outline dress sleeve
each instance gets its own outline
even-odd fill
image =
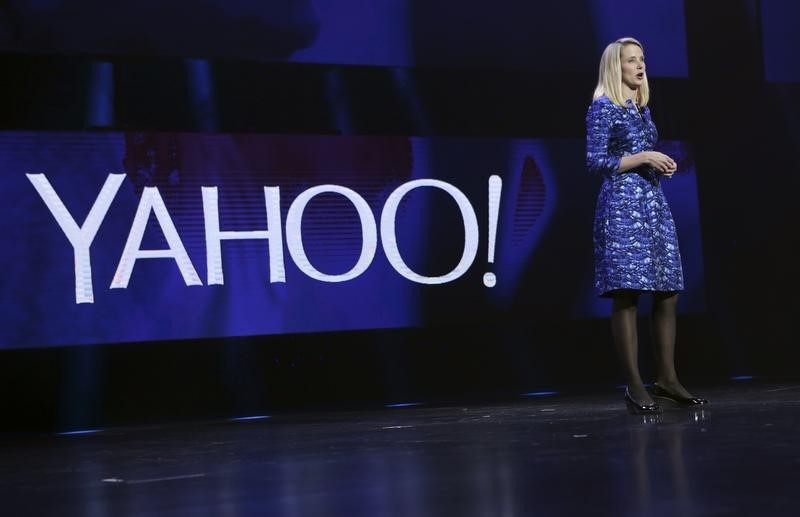
[[[586,130],[587,134],[586,147],[586,159],[587,169],[594,175],[602,174],[607,177],[613,176],[619,170],[621,156],[614,156],[609,154],[609,145],[612,123],[612,107],[607,103],[596,101],[589,106],[586,118]]]

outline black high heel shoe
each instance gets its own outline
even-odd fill
[[[642,414],[646,415],[651,414],[658,414],[662,413],[661,407],[656,403],[644,405],[634,400],[631,396],[627,388],[625,389],[625,400],[629,413],[634,414]]]
[[[652,396],[669,400],[679,405],[690,407],[708,404],[708,400],[697,397],[685,397],[669,391],[656,383],[654,383],[652,389]]]

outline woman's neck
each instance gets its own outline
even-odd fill
[[[623,84],[623,97],[627,100],[631,100],[635,105],[637,98],[638,90],[629,88],[628,86]]]

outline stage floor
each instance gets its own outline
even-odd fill
[[[628,415],[620,392],[522,397],[504,403],[386,408],[375,410],[273,415],[269,418],[111,429],[89,434],[51,435],[0,435],[0,500],[3,515],[114,516],[268,515],[273,516],[437,516],[596,515],[797,515],[800,498],[800,384],[752,380],[694,390],[712,401],[702,410],[668,408],[659,418]]]

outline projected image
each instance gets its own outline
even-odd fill
[[[796,21],[800,15],[800,5],[795,2],[789,2],[777,0],[763,0],[759,3],[760,13],[760,22],[763,28],[760,32],[762,40],[765,80],[779,82],[800,82],[800,57],[795,50],[800,44],[800,33],[798,33]]]
[[[623,0],[576,0],[569,2],[505,2],[501,5],[491,5],[484,2],[442,1],[373,2],[368,10],[357,0],[320,0],[315,3],[320,21],[320,32],[314,43],[294,54],[292,61],[397,66],[503,66],[533,68],[549,74],[554,71],[579,72],[595,69],[598,56],[608,42],[629,35],[640,35],[654,66],[649,70],[652,76],[686,77],[688,72],[683,1],[672,0],[646,4],[633,9]]]
[[[30,52],[183,57],[214,59],[235,59],[387,66],[503,66],[532,68],[546,72],[582,72],[595,69],[597,57],[607,43],[623,36],[636,35],[644,42],[652,62],[651,76],[687,77],[687,65],[683,1],[665,0],[632,8],[622,0],[574,0],[570,2],[506,2],[496,7],[485,2],[397,0],[299,0],[267,1],[177,0],[169,2],[144,1],[115,3],[84,0],[63,0],[44,2],[29,0],[9,3],[0,13],[0,49]]]
[[[541,317],[580,318],[608,315],[591,291],[591,216],[598,186],[585,170],[583,140],[548,140],[144,133],[72,133],[8,132],[0,134],[0,190],[11,202],[3,204],[0,228],[8,244],[0,250],[0,265],[7,274],[1,298],[0,346],[8,348],[419,326],[431,324],[463,324],[466,318],[490,318],[499,313],[525,314],[526,321]],[[681,142],[666,142],[681,164],[673,181],[664,183],[678,226],[688,286],[680,310],[703,311],[702,262],[692,155]]]
[[[310,0],[259,1],[243,0],[176,0],[168,2],[141,0],[134,2],[108,2],[89,0],[56,0],[52,1],[20,0],[6,3],[0,11],[0,27],[6,28],[0,34],[0,48],[27,52],[186,57],[203,58],[228,58],[270,60],[284,60],[295,51],[312,43],[318,32],[319,20]]]

